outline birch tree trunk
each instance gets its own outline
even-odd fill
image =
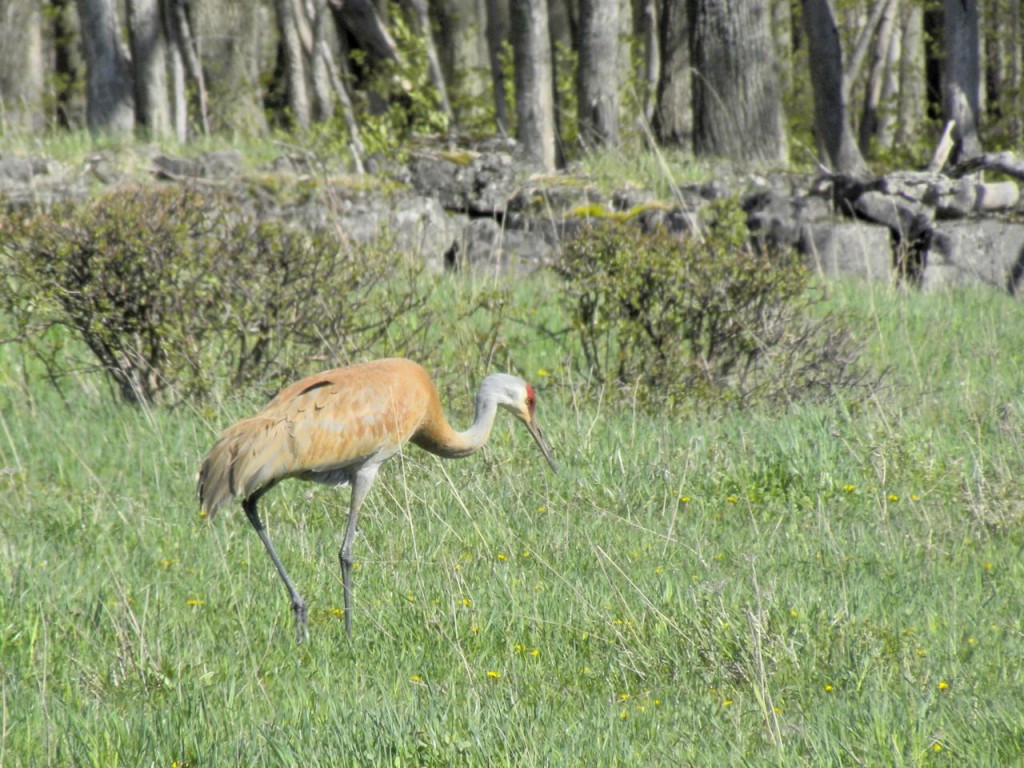
[[[40,6],[35,3],[0,2],[0,103],[2,110],[0,117],[0,132],[37,132],[44,130],[46,119],[43,110],[44,65],[43,58],[42,14]]]
[[[619,0],[580,0],[581,28],[577,85],[577,103],[580,138],[586,148],[617,144],[619,135],[619,109],[618,84],[621,68],[618,60],[619,44]]]
[[[896,33],[896,15],[899,8],[899,0],[884,0],[884,9],[870,49],[870,68],[864,91],[864,98],[859,128],[859,147],[861,152],[866,155],[871,151],[873,140],[882,146],[886,135],[891,136],[891,133],[883,134],[883,122],[889,119],[885,113],[889,110],[888,105],[883,105],[883,98],[890,80],[891,49],[895,40],[898,46],[898,37]],[[889,92],[894,91],[890,84]]]
[[[170,135],[172,129],[167,77],[167,42],[163,30],[163,20],[159,0],[127,0],[128,25],[132,56],[132,69],[134,78],[135,115],[138,128],[150,138],[162,138]]]
[[[894,141],[895,146],[907,145],[912,142],[926,116],[927,105],[926,88],[926,74],[924,28],[924,12],[921,6],[912,2],[906,6],[900,35],[899,86],[896,102],[896,123]]]
[[[295,126],[303,131],[309,130],[311,114],[308,92],[305,62],[293,0],[275,0],[275,12],[280,39],[279,48],[286,87],[288,107]]]
[[[441,107],[448,119],[450,128],[454,122],[452,109],[448,93],[448,89],[435,42],[430,20],[430,14],[427,0],[410,0],[409,4],[412,7],[418,30],[425,43],[428,62],[429,77],[432,84],[437,91]]]
[[[511,0],[511,21],[515,66],[515,81],[517,124],[517,138],[528,156],[548,171],[554,170],[556,163],[554,97],[551,50],[547,13],[547,0]]]
[[[177,21],[172,1],[162,2],[164,29],[166,29],[168,56],[169,97],[172,129],[177,141],[183,144],[188,139],[188,99],[186,89],[186,69],[183,39]]]

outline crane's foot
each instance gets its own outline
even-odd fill
[[[296,639],[297,643],[301,643],[308,639],[309,632],[308,629],[308,612],[306,604],[301,599],[292,603],[292,608],[295,620],[296,632]]]

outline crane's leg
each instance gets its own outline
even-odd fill
[[[345,624],[347,637],[351,638],[351,581],[352,547],[356,532],[357,522],[359,510],[376,476],[377,466],[363,468],[355,474],[351,484],[351,492],[350,511],[344,540],[339,553],[339,558],[343,577]]]
[[[301,643],[308,635],[308,616],[306,604],[294,586],[272,544],[257,511],[257,502],[260,494],[256,493],[243,501],[243,508],[250,522],[254,527],[270,556],[290,596],[293,613],[295,618],[297,642]]]

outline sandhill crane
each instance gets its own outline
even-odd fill
[[[406,359],[383,359],[311,375],[284,388],[260,413],[239,421],[224,431],[201,463],[198,492],[202,511],[209,517],[238,497],[246,514],[261,539],[290,596],[299,643],[308,635],[307,607],[287,573],[270,540],[257,511],[257,501],[277,483],[289,477],[331,485],[351,485],[351,498],[347,527],[339,555],[343,579],[346,634],[351,638],[351,577],[352,549],[359,511],[381,465],[409,441],[434,454],[449,458],[468,456],[487,442],[499,406],[509,411],[525,424],[553,471],[558,469],[535,418],[536,398],[533,388],[520,378],[503,373],[487,376],[476,394],[476,418],[465,432],[455,432],[444,417],[438,393],[427,372],[419,365]]]

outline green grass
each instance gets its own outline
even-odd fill
[[[598,401],[578,395],[557,339],[531,331],[535,323],[559,324],[550,284],[517,290],[497,342],[486,350],[466,327],[448,329],[450,370],[474,370],[485,357],[518,367],[541,386],[539,416],[563,470],[552,476],[524,430],[504,417],[483,453],[447,463],[411,448],[385,466],[364,508],[356,545],[354,638],[345,638],[337,557],[349,492],[293,483],[278,487],[263,503],[272,538],[311,607],[311,641],[297,648],[285,593],[259,541],[237,508],[210,522],[199,518],[194,488],[196,466],[220,428],[262,403],[255,393],[202,411],[149,411],[118,406],[88,377],[69,387],[67,405],[42,381],[25,378],[12,348],[0,350],[0,765],[204,766],[223,765],[1012,765],[1024,761],[1024,622],[1020,613],[1024,373],[1024,307],[996,294],[915,295],[851,285],[836,289],[830,302],[851,311],[874,364],[891,368],[887,387],[866,404],[671,419],[642,413],[611,391]],[[466,424],[474,382],[446,379],[453,422]],[[444,290],[444,302],[468,301],[482,287],[457,284]]]

